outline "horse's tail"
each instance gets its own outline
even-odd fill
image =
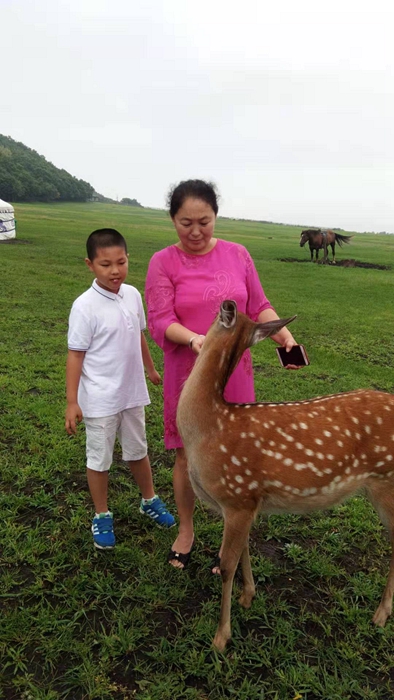
[[[339,246],[342,247],[344,243],[349,244],[351,239],[354,236],[347,236],[337,233],[335,233],[335,238],[336,244],[337,242]]]

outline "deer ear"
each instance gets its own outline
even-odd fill
[[[252,345],[260,341],[277,333],[285,326],[292,322],[296,317],[296,315],[285,319],[278,319],[262,323],[257,324],[254,332]]]
[[[237,318],[237,306],[235,301],[231,300],[226,300],[222,302],[220,307],[219,318],[220,324],[226,328],[230,328],[235,325]]]

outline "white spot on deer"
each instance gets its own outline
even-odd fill
[[[257,448],[261,447],[261,442],[258,440],[256,440],[255,443],[254,443]]]
[[[279,452],[276,452],[274,456],[275,456],[275,459],[280,460],[283,458],[283,454]]]
[[[351,437],[351,431],[347,429],[346,428],[344,432],[346,436]]]
[[[229,420],[233,422],[235,419],[235,414],[233,413],[231,414],[230,415]]]
[[[223,464],[223,470],[226,471],[228,470],[228,466],[227,464]]]
[[[234,484],[232,483],[230,483],[229,486],[230,489],[234,489]]]
[[[327,430],[323,430],[323,434],[327,437],[331,437],[332,433],[331,432]]]
[[[235,490],[235,493],[238,494],[242,493],[242,489],[241,487],[237,487]]]
[[[328,460],[334,460],[334,455],[330,454],[327,454],[326,456]]]
[[[353,467],[356,468],[359,466],[359,460],[357,459],[355,459],[353,463]]]
[[[240,475],[236,475],[235,477],[235,481],[237,481],[239,483],[243,483],[244,481],[243,477]]]
[[[364,429],[367,434],[371,434],[371,427],[367,425],[364,428]]]
[[[345,474],[350,474],[351,472],[350,466],[349,468],[348,466],[345,470]]]
[[[249,469],[245,469],[245,475],[250,476],[252,473]]]
[[[333,428],[334,430],[339,431],[340,429],[341,428],[337,425],[334,425]]]
[[[242,460],[245,464],[246,463],[248,462],[248,458],[244,456],[243,458],[242,456]]]
[[[337,440],[337,444],[339,447],[343,447],[343,443],[344,444],[341,440]]]
[[[387,454],[389,455],[386,455],[385,459],[388,461],[392,461],[393,460],[393,456],[391,454]]]
[[[315,440],[314,440],[317,445],[322,445],[323,443],[323,441],[319,438],[315,438]]]
[[[220,479],[220,483],[224,485],[226,484],[226,482],[225,478],[221,477]]]
[[[298,425],[297,425],[294,423],[293,423],[289,426],[294,430],[298,430]]]
[[[285,460],[284,458],[283,464],[286,466],[291,466],[293,464],[293,460],[290,458],[286,458]]]
[[[240,435],[241,438],[246,438],[247,436],[248,435],[244,432],[241,432]]]
[[[223,424],[219,418],[217,420],[217,424],[220,431],[224,430],[223,429]]]
[[[251,416],[250,420],[255,423],[261,424],[260,423],[260,421],[253,416]]]
[[[339,406],[337,405],[336,407],[335,405],[334,412],[339,413],[341,410]]]
[[[270,424],[268,422],[264,422],[263,424],[264,428],[268,429],[270,428]]]
[[[308,448],[309,449],[305,449],[305,454],[308,456],[312,456],[314,455],[314,451]]]
[[[228,451],[226,447],[224,446],[226,445],[221,444],[219,447],[219,448],[222,452],[227,453]]]
[[[384,466],[385,463],[382,461],[380,461],[376,463],[375,466],[375,467],[379,467]]]
[[[298,442],[296,442],[295,446],[299,449],[301,450],[305,448],[304,447],[302,443]]]
[[[234,465],[239,466],[241,465],[241,463],[234,455],[231,457],[231,461]]]
[[[307,430],[309,427],[306,423],[302,422],[300,422],[299,427],[304,430]]]
[[[353,423],[357,424],[359,423],[359,419],[357,417],[353,416],[351,418],[352,422],[355,422]]]
[[[378,416],[376,419],[376,423],[380,425],[383,423],[383,419],[382,418]]]
[[[317,452],[316,455],[317,458],[321,460],[324,460],[325,458],[324,454],[320,452]]]
[[[272,440],[270,440],[268,444],[272,447],[275,447],[276,445],[276,443]]]
[[[258,483],[257,481],[253,481],[248,485],[248,489],[251,490],[253,490],[258,488]]]
[[[369,410],[364,410],[364,414],[367,415],[371,415],[371,411]]]
[[[248,404],[243,407],[246,409],[248,409],[252,407],[250,406],[252,405]]]
[[[255,437],[255,433],[254,432],[250,432],[248,435],[249,435],[249,437],[253,438]]]
[[[275,421],[271,420],[269,422],[270,426],[274,426],[276,425]]]
[[[307,464],[297,463],[294,466],[294,468],[298,471],[300,471],[307,468]]]

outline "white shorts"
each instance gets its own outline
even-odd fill
[[[131,461],[143,459],[147,454],[147,445],[145,427],[145,411],[143,406],[127,409],[115,415],[103,417],[83,417],[86,429],[86,446],[87,468],[100,472],[108,471],[113,460],[113,453],[116,436],[117,435],[122,448],[122,460]]]

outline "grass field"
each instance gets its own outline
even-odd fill
[[[92,509],[85,479],[83,425],[73,440],[64,432],[66,335],[68,313],[73,301],[92,281],[84,262],[86,237],[95,227],[114,226],[126,236],[130,249],[129,281],[142,291],[148,262],[153,252],[175,241],[175,233],[165,212],[98,204],[70,205],[16,205],[17,241],[0,245],[2,268],[0,346],[1,573],[0,698],[10,700],[223,700],[390,700],[394,694],[394,621],[381,631],[370,624],[387,576],[389,547],[375,513],[361,496],[330,512],[305,516],[275,516],[259,520],[251,534],[252,563],[258,594],[249,612],[241,609],[233,595],[233,640],[223,655],[212,651],[211,641],[217,625],[221,591],[220,579],[209,575],[208,563],[220,546],[221,522],[199,504],[196,513],[196,549],[187,572],[170,569],[165,560],[174,533],[157,530],[138,513],[139,494],[117,452],[111,473],[110,504],[114,512],[118,545],[111,554],[93,550],[90,529]],[[355,235],[350,245],[338,250],[337,259],[350,258],[390,269],[311,265],[308,250],[298,247],[301,228],[218,219],[217,235],[246,245],[254,259],[267,295],[281,316],[299,315],[291,330],[306,347],[312,364],[300,372],[285,372],[278,363],[270,340],[253,348],[257,395],[260,400],[294,400],[361,387],[372,387],[394,392],[394,277],[394,236]],[[152,403],[147,412],[148,439],[156,488],[173,508],[171,473],[173,455],[164,451],[161,388],[149,387]],[[158,370],[162,368],[161,352],[150,343]]]

